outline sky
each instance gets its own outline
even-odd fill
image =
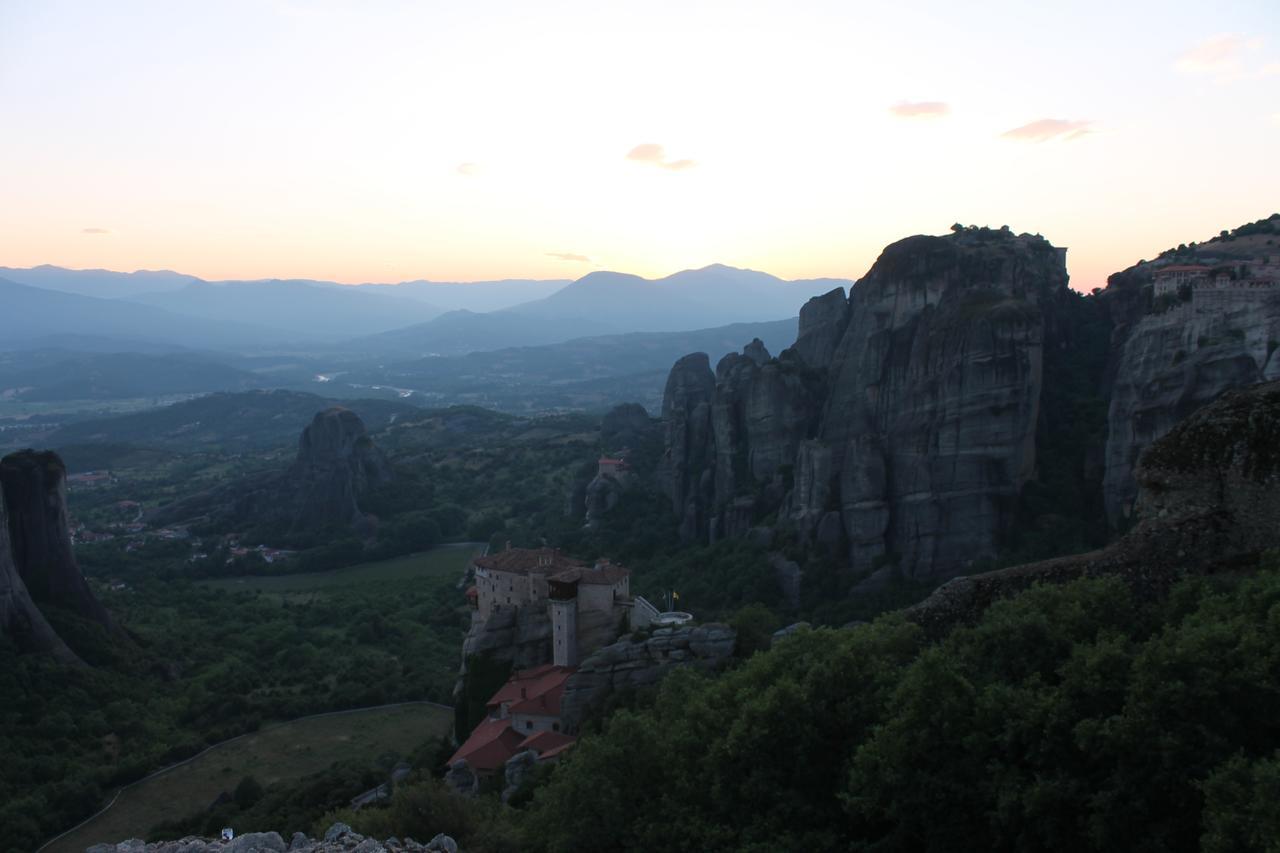
[[[787,278],[862,276],[886,244],[914,233],[945,233],[953,222],[1013,227],[1067,246],[1072,285],[1086,291],[1138,259],[1280,211],[1280,9],[1275,0],[1204,2],[752,2],[533,2],[113,1],[0,0],[0,265],[173,269],[207,278],[306,277],[345,282],[577,277],[602,267],[653,277],[714,263],[759,269]]]

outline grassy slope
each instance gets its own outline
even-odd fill
[[[314,593],[348,585],[419,578],[456,577],[461,575],[472,556],[485,546],[475,543],[463,543],[456,545],[447,545],[411,555],[320,572],[273,576],[250,576],[212,580],[203,582],[206,587],[236,592],[259,592],[286,597],[292,602],[298,601],[298,594]]]
[[[232,791],[243,776],[253,775],[264,785],[299,778],[322,770],[337,762],[390,752],[406,754],[424,742],[447,733],[453,722],[451,711],[430,705],[405,705],[394,707],[315,717],[272,726],[216,747],[188,763],[141,782],[123,791],[113,806],[103,814],[45,849],[50,853],[80,853],[93,844],[143,837],[154,824],[204,809],[224,791]]]

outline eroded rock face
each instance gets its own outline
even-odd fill
[[[296,483],[295,526],[308,528],[357,524],[363,517],[358,504],[358,497],[391,480],[391,468],[385,456],[368,435],[362,420],[351,410],[340,407],[332,407],[317,414],[300,438],[298,455],[291,472],[291,479]]]
[[[358,414],[338,406],[318,413],[300,435],[298,455],[289,469],[256,481],[225,484],[174,502],[149,513],[148,521],[157,525],[171,524],[202,516],[215,520],[218,525],[231,529],[249,522],[279,522],[295,532],[348,527],[363,535],[369,535],[373,528],[359,506],[359,499],[393,478],[392,466],[368,434]]]
[[[830,364],[849,321],[850,307],[843,288],[837,288],[821,296],[810,299],[800,310],[797,340],[793,348],[804,363],[815,368],[823,368]]]
[[[3,492],[10,548],[14,564],[32,599],[39,604],[60,607],[99,624],[111,631],[116,630],[114,621],[90,589],[76,562],[71,542],[66,505],[66,469],[60,457],[52,451],[23,450],[0,459],[0,486]]]
[[[616,450],[626,447],[635,447],[647,438],[656,428],[657,424],[649,415],[642,405],[634,403],[625,403],[617,406],[604,415],[601,424],[601,439],[607,449]]]
[[[685,535],[714,538],[750,528],[752,522],[774,511],[804,539],[844,548],[855,570],[870,570],[879,562],[894,562],[910,578],[959,572],[972,561],[991,556],[1012,520],[1013,502],[1035,470],[1037,429],[1047,317],[1068,290],[1063,254],[1038,236],[979,230],[945,237],[912,237],[889,246],[845,301],[839,289],[812,300],[803,308],[798,343],[775,359],[763,360],[758,348],[722,359],[709,392],[704,362],[688,356],[673,368],[664,403],[671,498]]]
[[[705,353],[695,353],[677,360],[665,385],[662,414],[665,432],[664,455],[660,476],[677,514],[681,519],[681,535],[689,540],[707,525],[704,510],[712,496],[705,491],[711,480],[703,478],[713,459],[714,448],[712,437],[711,408],[717,382]]]
[[[725,624],[709,623],[705,625],[656,629],[647,639],[635,640],[625,637],[614,644],[597,649],[581,663],[577,671],[566,682],[561,703],[562,719],[572,732],[594,706],[611,693],[655,684],[675,667],[692,666],[708,670],[716,670],[726,665],[734,652],[737,633]]]
[[[939,588],[927,600],[909,610],[908,616],[936,634],[973,620],[994,601],[1017,593],[1035,583],[1063,583],[1083,577],[1116,576],[1144,597],[1160,596],[1182,576],[1245,568],[1255,563],[1262,552],[1275,547],[1280,521],[1280,448],[1275,440],[1280,433],[1280,381],[1225,393],[1219,400],[1199,410],[1152,445],[1136,468],[1138,525],[1118,541],[1101,550],[952,580]]]
[[[78,658],[66,645],[48,623],[32,599],[13,561],[10,547],[8,518],[0,502],[0,633],[12,641],[21,650],[27,652],[50,653],[67,662],[77,662]]]
[[[1109,429],[1105,459],[1104,496],[1109,519],[1114,524],[1131,514],[1138,489],[1134,470],[1143,452],[1186,417],[1228,390],[1280,378],[1280,360],[1275,343],[1280,337],[1280,294],[1260,289],[1256,294],[1235,294],[1229,299],[1200,299],[1182,302],[1165,311],[1137,317],[1117,345],[1117,360],[1109,412]]]

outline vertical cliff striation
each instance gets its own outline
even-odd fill
[[[1013,518],[1015,498],[1036,472],[1036,443],[1046,339],[1058,350],[1069,345],[1054,317],[1057,304],[1070,297],[1063,252],[1037,236],[969,227],[945,237],[916,236],[890,245],[846,299],[839,289],[811,300],[802,311],[797,344],[774,359],[755,344],[720,361],[712,380],[705,355],[688,356],[676,364],[667,386],[663,409],[668,440],[663,479],[687,537],[740,536],[753,523],[774,514],[802,537],[843,549],[855,569],[867,571],[893,565],[912,578],[950,574],[994,553]]]
[[[8,517],[0,501],[0,634],[9,639],[21,651],[50,653],[67,662],[75,662],[79,659],[66,645],[48,623],[32,599],[13,560],[10,546]]]
[[[59,607],[114,631],[116,627],[110,615],[94,595],[77,564],[70,539],[66,502],[66,469],[60,457],[52,451],[23,450],[0,459],[0,486],[7,515],[7,525],[13,561],[30,595],[38,604]]]
[[[1277,344],[1280,340],[1280,289],[1223,289],[1199,292],[1134,317],[1114,343],[1114,376],[1110,401],[1104,494],[1108,517],[1114,525],[1129,517],[1138,491],[1134,473],[1143,452],[1187,416],[1220,396],[1224,391],[1280,378]],[[1140,268],[1116,276],[1107,290],[1142,287]]]
[[[368,435],[364,423],[356,413],[348,409],[336,406],[317,413],[301,435],[297,458],[287,478],[293,493],[293,518],[295,530],[359,525],[364,517],[358,505],[358,498],[392,479],[392,469],[384,454]]]

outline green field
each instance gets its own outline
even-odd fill
[[[216,747],[185,764],[138,783],[122,791],[114,805],[103,814],[46,848],[49,853],[80,853],[93,844],[143,837],[156,824],[205,809],[224,791],[232,791],[240,779],[251,774],[265,786],[302,777],[324,770],[335,762],[358,759],[389,752],[406,755],[424,742],[448,733],[453,723],[452,711],[431,705],[412,704],[309,718],[272,726]]]
[[[484,547],[480,542],[438,546],[428,551],[382,561],[365,563],[328,571],[274,576],[249,576],[203,581],[206,587],[230,591],[254,591],[286,598],[295,603],[311,594],[323,593],[327,588],[348,586],[356,584],[424,578],[461,577],[470,559]]]

